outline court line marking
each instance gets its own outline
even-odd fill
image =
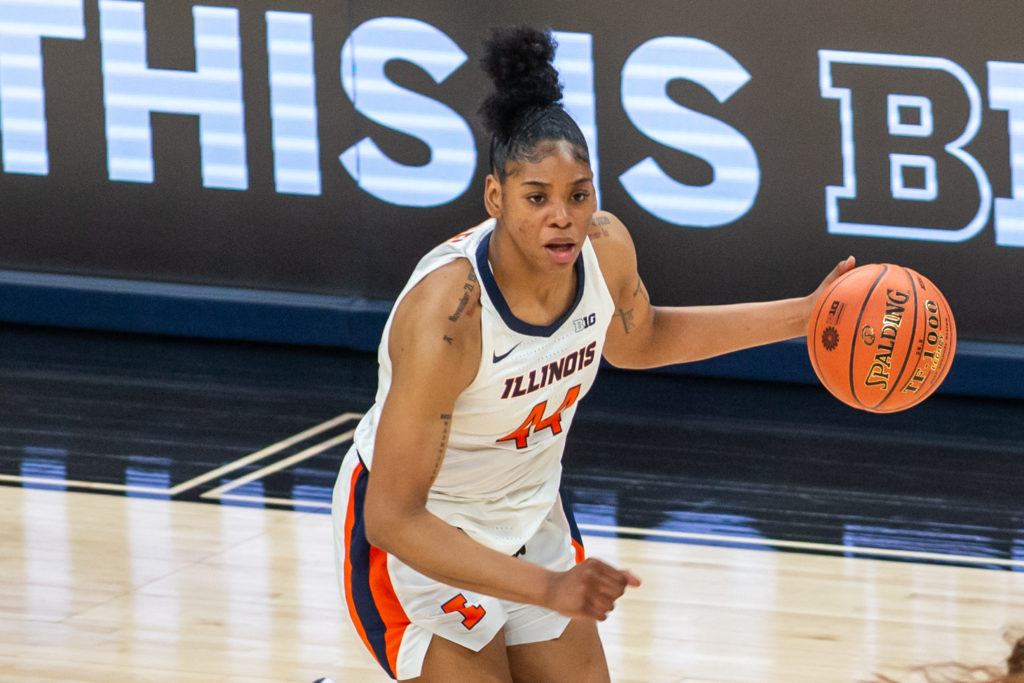
[[[0,481],[16,483],[82,489],[148,494],[173,497],[183,492],[201,485],[226,473],[234,471],[252,463],[272,455],[348,421],[361,418],[363,413],[346,412],[252,453],[232,462],[169,488],[132,485],[106,482],[98,482],[31,476],[0,474]],[[352,432],[345,432],[347,438],[351,438]]]
[[[202,493],[200,498],[220,498],[225,493],[241,486],[279,471],[316,455],[328,449],[350,440],[354,434],[355,430],[351,429],[339,435],[310,447],[288,457],[273,463],[239,478],[226,483],[216,488]]]
[[[172,488],[172,495],[176,495],[182,492],[200,485],[229,472],[235,471],[252,463],[279,452],[293,445],[350,420],[361,418],[363,414],[346,412],[340,415],[241,458],[182,483]]]
[[[810,542],[757,538],[665,530],[580,523],[577,527],[582,531],[587,531],[669,539],[683,541],[701,541],[781,548],[806,551],[813,550],[839,553],[950,562],[965,564],[992,565],[1011,567],[1024,567],[1024,561],[1018,560],[938,553],[919,551],[900,550]]]
[[[816,550],[839,554],[853,554],[880,557],[901,558],[975,565],[990,565],[1010,567],[1024,567],[1024,561],[1007,559],[912,551],[821,543],[677,531],[579,523],[579,530],[598,533],[637,536],[665,540],[726,543],[737,545],[757,546],[804,551]],[[225,493],[231,489],[317,454],[350,438],[353,433],[347,432],[334,438],[316,445],[298,454],[206,493],[200,497],[233,501],[264,504],[268,503],[322,509],[330,512],[331,502],[253,496]],[[169,490],[165,489],[73,480],[62,480],[40,477],[26,477],[0,474],[0,481],[27,483],[57,487],[70,486],[96,490],[112,490],[167,495]]]
[[[229,493],[218,496],[218,500],[223,500],[250,503],[264,504],[269,503],[273,504],[290,506],[298,508],[315,508],[329,511],[332,506],[331,502],[319,501],[307,501],[299,499],[293,499],[232,494]]]
[[[668,540],[710,542],[836,553],[949,562],[964,564],[1024,567],[1024,560],[1018,560],[834,544],[674,531],[668,530],[579,523],[578,528],[582,531],[660,538]],[[148,487],[110,483],[0,474],[0,481],[42,485],[155,494],[173,496],[225,474],[267,457],[349,420],[361,418],[364,414],[347,412],[206,473],[170,488]],[[351,439],[356,430],[352,429],[200,495],[201,498],[257,503],[267,503],[316,508],[330,510],[331,504],[327,502],[230,494],[231,490],[284,469]]]
[[[0,474],[0,481],[28,484],[42,485],[59,488],[81,488],[97,490],[154,494],[168,496],[170,490],[166,488],[129,485],[103,482],[94,482],[33,476],[12,475]]]

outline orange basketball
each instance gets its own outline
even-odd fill
[[[955,322],[946,300],[933,283],[912,269],[891,264],[869,264],[853,269],[836,280],[817,302],[810,318],[807,341],[810,360],[820,381],[837,398],[855,408],[878,413],[898,412],[916,405],[933,393],[946,376],[953,360],[956,344]]]

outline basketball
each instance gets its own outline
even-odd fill
[[[955,353],[956,333],[954,318],[944,297],[933,283],[912,269],[892,264],[869,264],[852,269],[837,279],[815,304],[809,324],[807,342],[810,361],[818,378],[830,393],[852,407],[876,413],[890,413],[904,410],[918,404],[934,392],[947,375]]]

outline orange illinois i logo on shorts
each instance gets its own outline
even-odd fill
[[[482,606],[478,605],[469,606],[465,598],[461,593],[447,601],[441,608],[446,613],[452,613],[457,612],[461,614],[463,618],[463,624],[469,631],[485,616],[486,612]]]

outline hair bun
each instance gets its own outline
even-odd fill
[[[537,108],[548,107],[562,99],[562,90],[557,72],[552,63],[557,45],[549,30],[541,31],[524,25],[510,28],[493,30],[490,40],[485,42],[485,55],[481,61],[483,68],[494,84],[494,91],[482,104],[480,112],[489,131],[497,137],[508,138],[525,112]]]

